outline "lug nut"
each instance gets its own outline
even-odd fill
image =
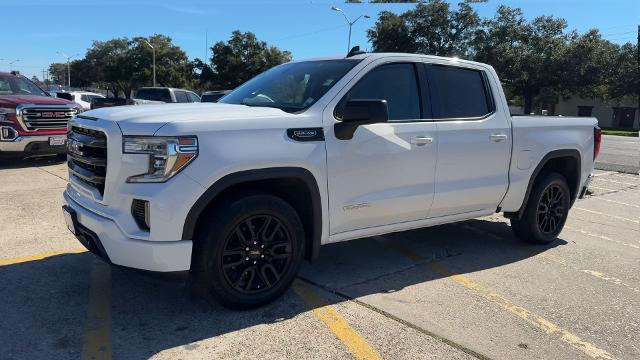
[[[256,242],[255,240],[253,243],[254,245],[258,243]]]
[[[261,258],[264,258],[264,255],[261,255]]]
[[[247,258],[244,260],[249,261],[249,257],[245,257]]]
[[[262,245],[261,244],[261,248],[264,248],[266,246]]]
[[[248,247],[247,246],[245,250],[248,251],[251,249]]]
[[[257,261],[254,261],[253,264],[257,264]]]

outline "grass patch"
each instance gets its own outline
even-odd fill
[[[602,132],[603,135],[614,135],[621,136],[638,137],[639,135],[639,131],[617,130],[603,129]]]

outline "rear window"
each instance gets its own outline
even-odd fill
[[[136,98],[139,99],[155,101],[161,101],[169,103],[173,101],[172,100],[168,89],[158,89],[151,88],[147,89],[141,89],[137,91]]]
[[[188,103],[189,101],[189,100],[186,93],[183,91],[175,91],[175,93],[176,101],[179,103]]]
[[[431,99],[433,106],[433,117],[437,119],[450,118],[473,118],[482,117],[493,111],[493,106],[482,72],[477,70],[437,65],[427,66],[429,86],[431,91]]]
[[[216,94],[206,94],[202,95],[201,100],[203,102],[216,102],[226,94],[223,93],[220,93]]]

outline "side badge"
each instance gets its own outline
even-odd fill
[[[287,135],[290,139],[303,142],[308,141],[324,141],[324,133],[322,128],[294,128],[292,129],[287,129]]]

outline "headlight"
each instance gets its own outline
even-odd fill
[[[192,136],[184,137],[149,137],[125,136],[123,142],[123,152],[129,154],[149,154],[149,168],[147,173],[132,176],[127,179],[127,182],[132,183],[165,182],[176,174],[198,156],[198,147],[197,138]]]
[[[0,108],[0,123],[4,122],[7,123],[11,123],[11,121],[9,119],[9,114],[15,114],[15,108]]]

